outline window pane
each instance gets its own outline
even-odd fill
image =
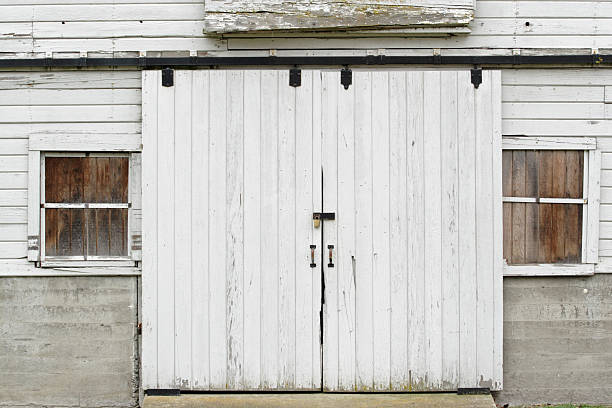
[[[45,201],[49,203],[128,203],[128,184],[129,162],[128,157],[45,157]]]
[[[504,257],[509,264],[546,263],[581,263],[582,233],[582,222],[583,206],[579,204],[546,204],[524,203],[504,203]]]
[[[45,252],[46,256],[84,256],[84,238],[85,232],[84,209],[45,209],[45,226],[46,230],[45,239]]]
[[[583,198],[584,151],[537,151],[505,150],[503,154],[503,195],[507,197],[574,198]]]
[[[87,215],[88,255],[104,257],[113,256],[128,256],[127,239],[127,231],[128,209],[85,209]]]

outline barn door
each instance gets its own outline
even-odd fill
[[[312,212],[321,211],[320,112],[320,76],[313,71],[303,71],[301,87],[290,87],[287,70],[209,70],[203,71],[174,71],[174,85],[163,86],[160,71],[143,71],[143,321],[143,389],[224,390],[321,390],[321,351],[320,335],[321,275],[320,262],[311,268],[311,245],[316,245],[315,256],[320,257],[320,232],[313,227]]]
[[[324,222],[324,248],[331,251],[332,261],[324,264],[325,285],[323,363],[324,391],[381,391],[454,390],[460,387],[500,389],[502,384],[501,126],[500,72],[483,72],[483,82],[477,90],[470,82],[470,71],[402,72],[365,72],[353,71],[353,85],[346,90],[341,86],[339,72],[323,72],[322,77],[322,139],[324,212],[336,212],[336,220]]]

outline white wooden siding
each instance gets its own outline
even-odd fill
[[[580,53],[589,53],[592,48],[604,49],[612,47],[612,25],[608,24],[612,11],[610,2],[583,1],[476,0],[475,21],[470,24],[471,34],[438,38],[408,37],[394,38],[360,37],[351,39],[331,38],[302,38],[278,37],[258,40],[238,38],[218,40],[203,35],[205,0],[118,0],[109,5],[107,0],[31,0],[24,4],[14,0],[0,0],[0,49],[5,55],[37,53],[38,57],[47,52],[73,52],[76,58],[81,50],[97,53],[152,51],[208,51],[220,55],[229,50],[244,54],[246,50],[267,52],[271,49],[278,49],[278,55],[298,53],[303,55],[307,49],[321,49],[321,54],[333,50],[350,50],[357,54],[364,54],[366,49],[373,50],[385,49],[386,54],[414,54],[416,48],[430,54],[434,48],[442,49],[443,54],[460,53],[510,53],[511,49],[524,48],[530,53],[550,53],[552,49],[580,49]]]
[[[320,268],[310,268],[310,245],[314,243],[312,222],[313,190],[320,175],[313,118],[320,115],[313,94],[318,91],[320,79],[311,72],[302,72],[302,87],[289,87],[288,71],[176,71],[174,87],[161,87],[159,71],[145,71],[143,77],[144,148],[143,153],[143,272],[143,387],[206,390],[307,390],[320,388],[319,312],[321,307]]]
[[[470,72],[401,71],[371,72],[354,70],[354,85],[346,91],[340,86],[340,72],[323,72],[323,127],[324,211],[336,211],[336,221],[326,223],[324,245],[335,244],[334,267],[325,267],[324,346],[324,389],[332,391],[405,391],[452,390],[458,387],[502,388],[501,312],[502,308],[501,211],[501,169],[493,165],[501,160],[501,87],[499,70],[486,72],[483,83],[477,91],[470,82]]]
[[[92,71],[14,72],[2,71],[0,75],[0,258],[22,258],[26,256],[27,244],[27,220],[28,156],[29,142],[59,140],[79,143],[80,150],[96,150],[89,141],[92,135],[98,135],[111,141],[132,140],[134,146],[140,146],[140,71]],[[96,146],[102,150],[106,146]]]

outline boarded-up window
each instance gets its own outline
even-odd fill
[[[44,198],[43,202],[44,240],[44,258],[57,257],[82,260],[115,258],[128,256],[128,190],[129,158],[125,156],[97,157],[67,157],[47,156],[44,162]]]
[[[508,264],[551,263],[578,263],[582,262],[583,216],[588,201],[584,186],[584,151],[576,150],[504,150],[503,155],[503,189],[504,257]]]

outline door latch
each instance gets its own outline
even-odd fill
[[[316,267],[315,258],[315,253],[316,245],[310,245],[311,257],[311,261],[310,266],[311,268],[315,268]]]
[[[331,212],[316,212],[314,213],[313,214],[313,218],[314,228],[319,228],[321,220],[335,220],[335,213]]]
[[[328,257],[329,259],[328,267],[332,268],[334,267],[333,258],[333,253],[334,245],[328,245],[329,255]]]

